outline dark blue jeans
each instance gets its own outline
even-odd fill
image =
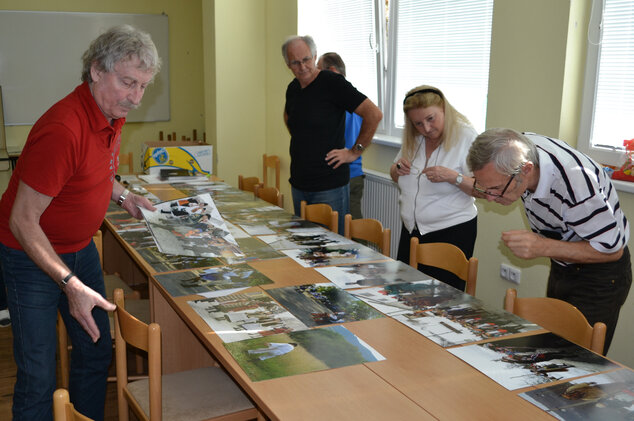
[[[14,357],[18,369],[13,400],[13,420],[52,420],[52,396],[56,386],[56,352],[57,342],[56,327],[57,311],[59,310],[65,322],[72,345],[69,391],[71,400],[79,412],[95,420],[103,420],[107,376],[112,354],[112,344],[107,313],[98,307],[93,310],[93,315],[101,334],[100,339],[95,344],[78,322],[70,315],[67,297],[50,277],[40,270],[23,251],[12,249],[0,244],[0,259],[7,290],[8,303],[12,324]],[[103,276],[95,244],[91,242],[88,246],[78,252],[59,255],[65,264],[89,287],[105,296]]]
[[[330,205],[333,210],[338,212],[338,228],[339,234],[343,235],[344,231],[344,219],[346,214],[349,213],[349,192],[350,194],[349,184],[344,185],[344,186],[333,189],[313,192],[300,190],[292,186],[292,195],[295,215],[300,216],[301,201],[304,200],[310,205],[311,204],[324,203]]]

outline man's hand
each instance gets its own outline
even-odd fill
[[[502,233],[502,240],[515,256],[525,259],[531,259],[539,257],[546,256],[544,243],[547,239],[531,231],[525,230],[514,230],[512,231],[507,231]]]
[[[360,155],[355,153],[347,148],[341,149],[334,149],[329,152],[326,156],[326,161],[328,161],[328,165],[333,166],[333,170],[337,168],[343,164],[352,162],[357,159]]]
[[[157,209],[153,205],[146,197],[134,194],[135,193],[129,193],[124,201],[121,206],[132,216],[138,219],[142,219],[143,215],[139,207],[143,207],[144,208],[153,211]]]
[[[85,285],[74,275],[64,289],[68,299],[70,313],[80,324],[95,343],[100,337],[100,333],[92,315],[92,309],[96,306],[100,307],[107,311],[114,311],[117,307],[105,299],[95,291]]]

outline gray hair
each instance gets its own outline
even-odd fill
[[[281,48],[283,57],[287,65],[289,64],[288,53],[288,47],[292,42],[300,40],[304,42],[309,48],[311,52],[312,57],[316,57],[317,51],[316,45],[313,39],[309,34],[304,36],[292,36],[286,39]]]
[[[529,161],[539,167],[539,161],[537,149],[534,143],[524,135],[514,130],[505,128],[494,128],[485,131],[479,135],[471,145],[467,159],[467,163],[471,171],[477,171],[481,169],[490,162],[493,162],[496,171],[502,174],[512,175],[518,173],[523,165]]]
[[[152,71],[154,77],[159,72],[161,63],[157,50],[149,34],[133,27],[129,25],[114,26],[91,42],[88,49],[82,56],[83,67],[81,80],[85,82],[92,82],[90,71],[94,63],[99,71],[112,72],[115,65],[119,62],[129,60],[136,57],[140,60],[139,69],[146,71]]]
[[[322,55],[319,60],[322,64],[323,68],[327,70],[331,67],[335,67],[336,71],[346,77],[346,69],[345,64],[340,55],[335,52],[329,52]]]

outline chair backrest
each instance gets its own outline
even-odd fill
[[[139,418],[145,419],[144,412],[126,388],[128,381],[127,354],[126,344],[148,353],[148,374],[149,388],[150,420],[160,420],[162,412],[161,350],[161,335],[160,326],[155,323],[147,324],[139,320],[126,311],[123,293],[122,289],[116,289],[114,295],[114,301],[117,307],[114,313],[115,353],[119,420],[128,421],[128,406],[130,406]]]
[[[261,184],[258,177],[244,177],[240,174],[238,177],[238,188],[241,190],[245,191],[254,192],[256,184],[257,185],[261,185]]]
[[[92,421],[92,419],[85,416],[78,412],[70,401],[68,391],[65,389],[60,388],[55,391],[53,397],[53,405],[54,421]]]
[[[390,257],[390,238],[391,232],[389,228],[384,229],[382,225],[378,220],[369,218],[353,220],[351,214],[346,214],[344,222],[344,237],[352,239],[361,239],[376,244],[384,255]]]
[[[269,168],[274,169],[275,173],[275,186],[279,191],[280,187],[280,160],[278,156],[274,155],[269,155],[263,154],[263,182],[264,186],[269,186],[268,181],[268,172]]]
[[[332,210],[331,206],[322,203],[307,205],[306,201],[301,201],[300,210],[300,216],[301,218],[309,221],[318,223],[327,227],[332,231],[336,233],[338,232],[338,212]]]
[[[121,174],[134,174],[133,152],[128,152],[130,153],[120,153],[119,156],[119,168],[118,173]],[[128,170],[127,173],[122,172],[121,169],[121,165],[127,165]]]
[[[516,290],[511,288],[506,291],[504,306],[505,310],[515,314],[538,325],[572,342],[598,353],[603,354],[606,331],[606,324],[598,322],[591,326],[583,314],[573,305],[562,300],[546,297],[536,297],[518,298]]]
[[[410,242],[410,265],[415,268],[420,264],[436,267],[451,272],[466,282],[466,286],[465,293],[475,296],[477,278],[478,258],[472,257],[468,260],[460,248],[448,243],[429,243],[419,244],[418,238],[413,237]]]
[[[270,203],[279,207],[283,207],[283,196],[276,187],[263,187],[260,185],[256,185],[254,192],[255,196]]]

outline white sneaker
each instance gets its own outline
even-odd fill
[[[8,309],[3,309],[5,310],[0,310],[0,327],[7,327],[11,325],[10,315]]]

